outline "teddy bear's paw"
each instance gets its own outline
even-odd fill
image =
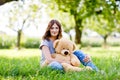
[[[72,65],[77,67],[80,66],[80,62],[75,61],[71,61],[71,63]]]

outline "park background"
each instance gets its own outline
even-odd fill
[[[99,80],[103,79],[108,80],[116,80],[120,79],[120,67],[119,69],[120,61],[120,26],[120,1],[118,0],[63,0],[21,0],[15,1],[5,0],[1,0],[0,3],[0,79],[6,79],[10,80],[17,79],[28,79],[37,80],[41,79],[46,80],[50,79],[51,80],[61,79],[65,80],[82,79],[80,80],[86,79],[91,80],[96,79],[94,80]],[[59,20],[62,25],[63,29],[63,36],[68,38],[75,42],[78,48],[91,55],[95,64],[99,67],[100,71],[99,73],[89,72],[87,71],[78,73],[78,72],[74,73],[74,74],[70,72],[64,74],[60,72],[56,71],[52,71],[47,69],[41,69],[39,65],[40,57],[41,52],[40,54],[39,46],[43,35],[48,23],[51,19],[55,19]],[[82,64],[81,67],[83,67]]]

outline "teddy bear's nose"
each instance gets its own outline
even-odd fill
[[[67,55],[68,53],[68,51],[65,51],[64,54]]]

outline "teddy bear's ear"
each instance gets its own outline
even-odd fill
[[[76,48],[76,46],[74,42],[73,44],[73,50],[77,49]]]
[[[53,45],[54,48],[56,48],[59,42],[59,40],[55,40],[55,41]]]

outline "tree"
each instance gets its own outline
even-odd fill
[[[113,22],[111,22],[106,19],[104,19],[103,15],[96,16],[94,15],[86,19],[90,21],[86,22],[84,22],[84,27],[85,25],[87,29],[88,28],[91,30],[95,31],[103,37],[104,41],[104,44],[106,47],[107,43],[107,39],[110,34],[114,31],[115,31],[116,27],[114,26]]]
[[[0,5],[2,5],[8,2],[13,1],[18,1],[16,0],[0,0]]]
[[[116,27],[116,22],[120,20],[118,18],[117,20],[116,13],[118,16],[117,12],[118,13],[120,9],[119,5],[120,7],[120,1],[116,0],[117,1],[113,0],[105,0],[107,1],[99,0],[74,0],[76,1],[67,0],[63,1],[65,0],[55,0],[58,5],[59,9],[65,12],[67,12],[74,16],[75,24],[75,30],[76,34],[75,38],[76,42],[75,40],[76,43],[81,43],[82,29],[83,31],[84,26],[82,25],[82,21],[86,18],[91,16],[95,14],[97,15],[95,16],[98,16],[102,14],[104,16],[104,20],[107,20],[107,23],[105,23],[107,27],[103,26],[107,29],[104,30],[108,30],[110,31],[106,31],[109,32],[105,35],[104,36],[105,43],[108,36],[110,33],[111,32],[115,30],[116,29],[115,25]]]
[[[99,0],[93,0],[95,1],[91,0],[52,0],[53,5],[57,6],[55,5],[57,4],[60,11],[61,9],[61,11],[69,13],[73,16],[75,25],[74,24],[75,27],[74,28],[76,33],[75,37],[75,41],[78,45],[79,44],[81,43],[82,31],[84,27],[82,24],[83,19],[90,16],[94,13],[97,12],[96,9],[97,8],[99,8],[100,2]],[[48,2],[50,2],[49,0]]]
[[[34,21],[37,16],[38,18],[38,14],[40,17],[40,13],[39,12],[41,8],[41,6],[38,6],[41,4],[35,4],[33,3],[29,4],[23,1],[15,1],[17,2],[13,2],[13,5],[8,14],[9,14],[9,20],[8,27],[9,27],[13,30],[17,32],[17,45],[16,45],[18,49],[20,49],[21,37],[23,29],[25,29],[30,26],[30,22],[34,22],[35,23]],[[27,8],[25,7],[28,6]]]
[[[103,3],[100,8],[99,10],[100,10],[99,14],[98,12],[92,16],[89,20],[88,24],[89,28],[97,32],[101,35],[102,35],[102,36],[104,40],[104,45],[107,45],[107,39],[109,35],[113,32],[115,32],[119,30],[120,30],[120,29],[119,25],[118,27],[119,21],[120,18],[118,17],[120,14],[119,8],[120,9],[118,5],[116,3],[118,2],[110,0],[109,0],[107,1],[105,2],[107,3]]]

